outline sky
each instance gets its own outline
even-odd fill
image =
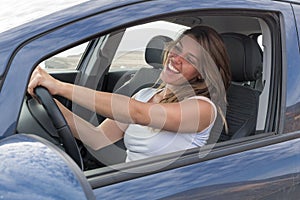
[[[0,0],[0,5],[1,9],[0,16],[0,32],[4,31],[22,24],[33,20],[46,15],[53,12],[87,1],[88,0],[62,0],[58,1],[46,0],[29,0],[31,1],[25,0]]]

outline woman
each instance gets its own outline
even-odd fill
[[[167,153],[205,145],[209,137],[210,132],[219,110],[220,116],[224,116],[220,108],[225,105],[226,100],[225,89],[230,85],[230,74],[228,57],[222,40],[216,31],[206,26],[197,26],[183,32],[179,38],[167,48],[164,63],[164,68],[161,73],[160,78],[163,83],[158,89],[152,88],[143,89],[132,98],[116,94],[96,91],[86,88],[62,82],[55,79],[39,67],[34,70],[27,91],[33,96],[35,86],[45,86],[52,95],[60,95],[82,106],[94,111],[108,118],[96,127],[74,114],[57,101],[57,103],[68,123],[74,136],[95,150],[102,148],[123,138],[127,149],[127,157],[126,161],[130,161]]]

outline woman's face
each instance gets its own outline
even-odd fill
[[[199,59],[200,51],[200,47],[199,43],[195,41],[191,36],[186,35],[179,41],[175,45],[170,51],[166,61],[165,66],[160,76],[163,82],[167,84],[176,85],[180,85],[187,82],[200,75],[196,68],[200,63]]]

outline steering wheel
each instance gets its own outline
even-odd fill
[[[82,170],[83,168],[83,163],[81,155],[77,144],[75,139],[72,134],[70,128],[67,123],[63,115],[49,92],[45,87],[40,86],[35,88],[35,93],[38,99],[46,111],[52,122],[57,131],[58,134],[61,139],[63,145],[66,152],[77,164]]]

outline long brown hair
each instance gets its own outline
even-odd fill
[[[226,91],[230,84],[231,80],[231,74],[229,66],[229,58],[225,46],[221,37],[214,29],[207,26],[196,26],[186,30],[171,44],[167,47],[165,55],[164,64],[165,65],[167,61],[168,54],[173,47],[186,35],[191,37],[198,42],[201,47],[201,52],[199,56],[200,66],[195,66],[201,75],[202,79],[195,78],[191,80],[186,84],[180,86],[170,93],[160,102],[164,103],[177,102],[182,100],[187,97],[198,95],[205,96],[211,99],[215,103],[222,118],[225,124],[225,130],[227,126],[225,120],[225,113],[227,101],[226,98]],[[161,88],[165,86],[164,83],[159,87]],[[191,93],[191,89],[187,89],[188,87],[193,89]]]

